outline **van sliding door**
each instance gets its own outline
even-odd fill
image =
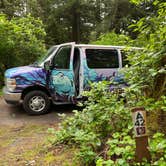
[[[85,90],[89,88],[89,82],[97,82],[101,81],[106,80],[110,81],[114,79],[117,74],[118,70],[120,67],[118,50],[109,48],[86,48],[84,51],[85,55],[84,68],[84,88]]]

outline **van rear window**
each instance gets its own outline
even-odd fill
[[[118,54],[117,50],[107,49],[86,49],[86,54],[87,64],[89,68],[118,68],[119,66]]]

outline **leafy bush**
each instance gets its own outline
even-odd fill
[[[145,47],[142,53],[132,54],[128,57],[131,64],[132,64],[130,69],[126,72],[128,80],[131,85],[136,84],[138,88],[140,88],[144,93],[147,97],[151,97],[155,99],[156,100],[160,100],[160,97],[166,94],[166,41],[165,37],[166,33],[165,22],[164,23],[166,12],[165,8],[166,6],[166,2],[161,2],[157,0],[154,0],[153,4],[156,9],[157,9],[157,13],[153,15],[141,19],[135,24],[129,26],[135,29],[133,30],[139,32],[138,38],[134,41],[135,45],[141,46]]]
[[[122,34],[116,34],[113,30],[112,32],[101,35],[97,41],[93,41],[92,44],[107,45],[113,45],[126,46],[130,46],[128,45],[132,46],[132,41],[129,36]]]
[[[0,16],[0,87],[2,84],[3,77],[5,69],[15,66],[26,65],[33,62],[35,59],[42,55],[45,51],[44,38],[46,34],[44,30],[42,22],[38,19],[35,19],[29,15],[27,17],[19,18],[13,18],[9,21],[6,16],[2,14]]]
[[[126,166],[130,164],[134,164],[135,145],[135,142],[133,138],[125,132],[119,133],[120,132],[115,132],[112,136],[108,141],[107,144],[109,149],[107,153],[107,160],[102,159],[104,158],[100,158],[96,161],[96,165],[98,166],[107,165],[111,166],[116,165],[124,165]]]
[[[134,162],[135,144],[133,139],[130,136],[121,134],[122,133],[115,133],[113,139],[112,139],[109,141],[108,142],[110,149],[110,151],[108,151],[108,155],[110,159],[106,160],[102,159],[104,158],[100,158],[96,161],[96,165],[99,166],[118,166],[123,165],[127,166],[131,165],[135,165],[150,166],[150,165],[163,166],[165,165],[166,157],[166,139],[164,134],[160,133],[156,133],[149,141],[149,148],[151,156],[151,161],[150,163],[146,162],[146,160],[140,164],[141,163],[138,163]],[[119,156],[119,158],[115,160],[111,159],[114,154]]]
[[[126,94],[125,98],[129,102],[125,103],[123,98],[120,99],[118,93],[112,92],[109,91],[109,82],[100,82],[98,83],[93,83],[91,86],[91,90],[84,92],[84,95],[88,96],[88,100],[84,104],[85,107],[82,112],[74,110],[74,115],[62,121],[61,127],[59,131],[55,131],[54,129],[49,129],[53,134],[54,136],[51,140],[52,144],[57,145],[61,144],[69,146],[75,146],[78,150],[76,156],[76,160],[79,161],[83,165],[91,165],[95,163],[99,166],[112,165],[118,165],[116,166],[125,165],[139,165],[139,163],[135,163],[135,141],[132,135],[132,126],[131,109],[136,102],[136,98],[131,92],[129,96],[130,87],[126,89]],[[150,139],[149,147],[152,157],[151,163],[164,163],[165,157],[165,136],[162,134],[155,134],[151,140]],[[156,107],[160,106],[161,102],[154,102],[154,98],[148,100],[142,96],[142,100],[138,102],[136,106],[142,105],[144,103],[145,108],[153,110]],[[61,115],[63,119],[66,115]],[[146,161],[144,164],[145,165],[149,164]],[[121,96],[125,94],[124,92]]]
[[[149,149],[151,153],[152,160],[150,161],[154,164],[153,165],[159,166],[160,164],[161,166],[165,163],[166,159],[166,136],[164,134],[160,133],[156,133],[152,138],[149,143]]]
[[[91,91],[85,92],[83,93],[89,98],[85,103],[85,107],[82,112],[74,111],[74,116],[68,118],[62,122],[61,130],[57,131],[52,130],[55,135],[54,139],[52,141],[53,145],[62,144],[74,145],[81,150],[79,152],[77,155],[81,160],[83,164],[91,164],[100,156],[106,155],[105,154],[106,143],[109,138],[113,135],[115,131],[121,133],[121,132],[130,133],[132,124],[131,119],[130,110],[126,107],[124,105],[123,99],[120,100],[118,94],[113,92],[109,92],[108,87],[109,89],[109,84],[106,82],[99,82],[98,84],[93,82]]]

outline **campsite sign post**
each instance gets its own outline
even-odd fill
[[[136,156],[136,160],[137,162],[141,162],[144,160],[142,159],[147,159],[147,161],[150,161],[150,154],[148,148],[148,140],[147,129],[146,116],[146,112],[144,108],[140,107],[138,108],[136,108],[132,109],[132,116],[134,128],[135,139],[136,143],[136,150],[135,154]]]

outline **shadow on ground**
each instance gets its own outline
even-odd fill
[[[29,115],[24,111],[22,106],[21,105],[17,106],[13,106],[6,104],[4,100],[1,97],[0,99],[0,125],[18,125],[24,123],[32,123],[47,124],[51,124],[56,123],[60,121],[58,114],[63,114],[61,113],[68,115],[66,116],[70,115],[69,116],[73,114],[72,111],[79,108],[74,105],[52,105],[48,114],[32,116]]]

